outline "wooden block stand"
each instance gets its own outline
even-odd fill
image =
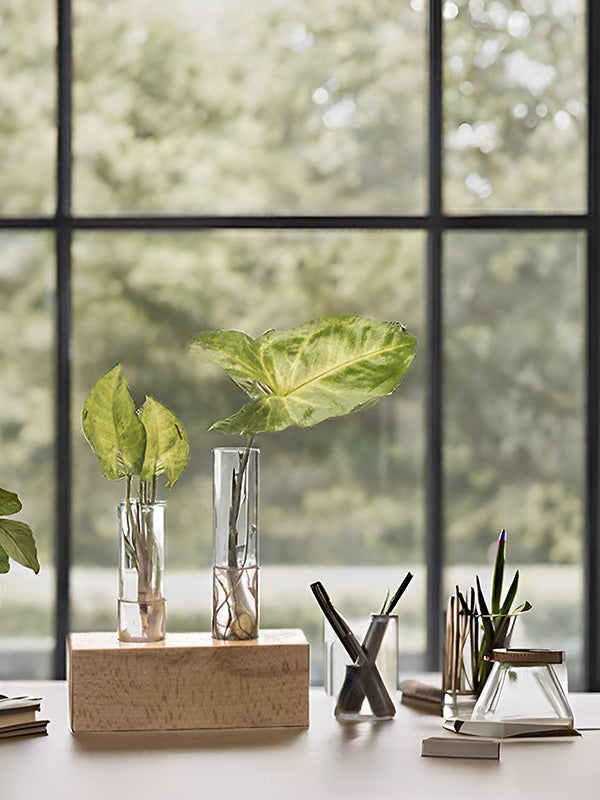
[[[120,643],[116,633],[72,633],[68,641],[68,668],[70,723],[73,732],[288,727],[307,727],[309,722],[308,692],[309,682],[309,646],[301,630],[262,630],[257,640],[234,642],[214,641],[209,633],[168,634],[163,642],[146,644]]]

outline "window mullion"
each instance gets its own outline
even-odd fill
[[[426,428],[427,442],[426,463],[426,493],[427,623],[427,669],[438,669],[440,664],[441,623],[443,561],[442,452],[442,267],[442,0],[430,0],[429,19],[429,53],[430,73],[429,96],[429,212],[428,251],[426,282],[427,385]]]
[[[57,0],[57,152],[56,191],[56,289],[55,312],[55,423],[56,427],[55,452],[55,522],[54,526],[56,591],[54,677],[63,680],[66,672],[65,639],[69,629],[69,587],[71,520],[70,507],[71,477],[70,434],[70,365],[69,361],[71,301],[71,152],[72,116],[71,101],[72,67],[71,0]]]

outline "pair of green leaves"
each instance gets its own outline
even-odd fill
[[[83,431],[88,442],[96,454],[103,473],[111,481],[128,476],[139,476],[141,481],[151,481],[163,472],[167,477],[167,489],[173,486],[187,465],[189,450],[188,440],[182,425],[171,411],[153,398],[147,396],[143,405],[137,412],[121,367],[119,363],[100,378],[89,393],[84,404],[82,416]]]
[[[9,572],[11,559],[32,570],[37,574],[40,568],[34,536],[30,526],[20,521],[0,518],[0,573]],[[22,504],[16,494],[0,488],[0,514],[10,516],[21,510]]]
[[[189,345],[189,352],[200,361],[220,366],[252,400],[232,416],[214,423],[212,428],[233,434],[251,434],[280,431],[290,426],[311,427],[329,418],[341,416],[372,405],[394,390],[414,359],[416,350],[416,339],[399,324],[376,321],[365,317],[347,314],[334,314],[315,319],[285,332],[268,331],[255,339],[240,331],[207,331],[196,336]]]

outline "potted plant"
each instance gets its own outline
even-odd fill
[[[157,500],[157,479],[162,473],[166,474],[168,489],[174,485],[186,467],[189,455],[188,440],[182,425],[171,411],[152,397],[147,396],[141,408],[137,409],[119,363],[100,378],[87,396],[83,406],[82,423],[85,437],[98,458],[103,474],[110,480],[125,479],[125,500],[119,506],[120,550],[119,617],[119,638],[123,641],[157,641],[165,637],[166,613],[163,585],[164,565],[164,525],[165,503]]]
[[[32,570],[37,574],[40,568],[34,535],[29,525],[21,521],[0,518],[0,574],[9,572],[11,559],[20,564]],[[0,488],[0,514],[10,516],[19,512],[22,508],[22,504],[16,493]]]
[[[220,366],[251,399],[236,414],[212,424],[211,429],[247,436],[244,448],[219,448],[215,451],[213,601],[213,637],[223,639],[255,638],[258,633],[257,479],[258,451],[253,447],[257,433],[281,431],[291,426],[311,427],[329,418],[342,416],[373,405],[381,398],[394,390],[414,359],[417,340],[401,325],[348,314],[334,314],[318,318],[284,332],[268,331],[255,339],[240,331],[207,331],[199,334],[189,343],[189,353],[200,361]]]

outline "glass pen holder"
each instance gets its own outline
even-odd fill
[[[526,722],[568,729],[573,728],[573,714],[564,690],[565,656],[564,651],[535,649],[495,649],[488,658],[493,664],[491,673],[473,710],[472,719],[489,722],[500,722],[505,724]]]
[[[487,682],[492,666],[486,658],[493,648],[505,647],[510,641],[518,614],[496,615],[482,615],[476,612],[467,613],[456,597],[452,596],[449,600],[446,616],[442,687],[443,691],[442,712],[444,719],[454,718],[470,719],[480,694]],[[494,632],[494,638],[490,641],[485,635],[485,627]]]
[[[363,647],[368,659],[376,668],[376,674],[370,674],[367,668],[351,661],[350,657],[328,623],[324,623],[324,684],[327,695],[337,698],[335,712],[336,719],[354,721],[389,719],[393,717],[397,708],[398,640],[398,615],[371,614],[370,621],[349,622],[354,634]]]

